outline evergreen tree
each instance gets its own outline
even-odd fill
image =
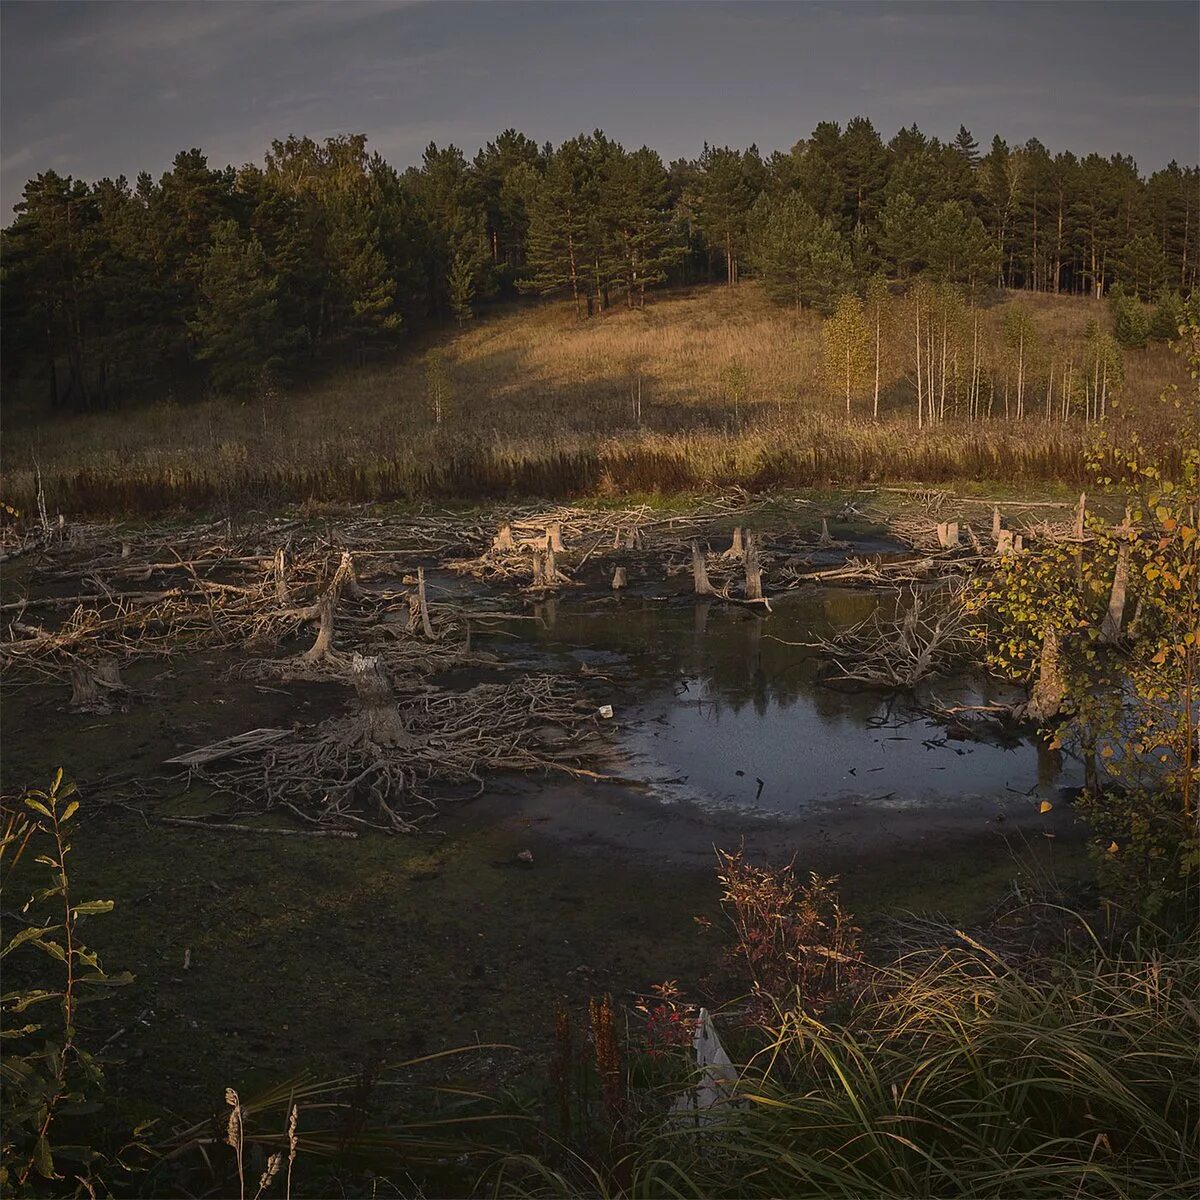
[[[978,142],[964,125],[960,124],[959,129],[954,141],[954,148],[965,160],[972,169],[978,165],[980,159]]]
[[[214,226],[211,245],[200,273],[198,310],[190,326],[199,343],[198,357],[208,364],[210,382],[215,391],[242,394],[261,382],[270,366],[279,332],[275,282],[268,274],[266,258],[256,239],[243,237],[235,221],[227,220]]]
[[[775,197],[765,193],[755,204],[749,218],[749,263],[769,296],[778,302],[794,304],[797,309],[809,304],[820,311],[829,311],[836,297],[852,280],[853,266],[845,240],[828,220],[822,220],[812,208],[794,193]]]
[[[1144,347],[1148,340],[1150,329],[1150,319],[1145,307],[1136,296],[1127,294],[1121,284],[1116,284],[1110,289],[1108,301],[1113,320],[1113,335],[1120,346],[1127,348]]]

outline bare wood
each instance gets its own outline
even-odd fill
[[[614,591],[622,589],[627,586],[627,569],[623,566],[617,566],[614,570],[611,586]]]
[[[1034,684],[1025,713],[1030,719],[1040,722],[1047,721],[1058,715],[1067,696],[1067,687],[1060,656],[1059,635],[1053,627],[1048,627],[1045,632],[1040,656],[1038,677]]]
[[[705,560],[697,541],[693,540],[691,544],[694,593],[698,595],[716,595],[715,590],[708,578]]]
[[[745,542],[745,599],[749,601],[759,601],[763,599],[761,566],[759,556],[757,538],[747,530]]]
[[[201,766],[240,754],[265,748],[291,735],[292,730],[264,727],[229,737],[166,760],[164,764],[191,767]]]
[[[319,625],[317,636],[312,646],[303,656],[306,662],[318,662],[333,651],[334,613],[337,597],[336,588],[330,587],[317,604],[317,614]]]
[[[1108,608],[1100,629],[1100,641],[1106,644],[1113,644],[1120,638],[1128,581],[1129,546],[1127,542],[1119,548],[1116,561],[1113,581]]]
[[[359,835],[356,831],[326,828],[318,829],[305,829],[275,826],[255,826],[225,822],[216,823],[198,819],[178,817],[158,817],[159,822],[211,832],[233,832],[285,836],[357,839]]]
[[[744,558],[745,548],[743,537],[743,531],[741,526],[735,526],[732,532],[731,543],[729,549],[725,551],[721,557],[740,561]]]
[[[423,635],[430,640],[435,640],[435,635],[432,625],[427,600],[424,570],[424,566],[418,566],[418,573],[417,596]]]

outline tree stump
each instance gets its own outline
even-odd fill
[[[1083,541],[1085,530],[1086,502],[1086,493],[1081,493],[1076,510],[1074,530],[1074,538],[1078,541]]]
[[[1059,636],[1057,630],[1050,626],[1044,633],[1039,663],[1039,672],[1030,694],[1030,699],[1026,708],[1026,715],[1029,719],[1043,723],[1058,715],[1067,697],[1067,688],[1060,657]]]
[[[334,615],[337,598],[336,590],[332,585],[324,594],[318,603],[318,618],[319,624],[316,638],[312,646],[303,657],[306,662],[318,662],[333,653]]]
[[[343,551],[335,577],[333,587],[340,596],[343,591],[353,599],[360,599],[363,594],[358,582],[354,569],[352,557],[349,551]]]
[[[714,595],[715,591],[709,580],[704,556],[700,549],[698,541],[693,540],[691,544],[694,593],[702,596]]]
[[[937,526],[937,534],[941,549],[954,549],[959,545],[959,525],[957,521],[940,523]]]
[[[1115,643],[1120,639],[1128,582],[1129,545],[1125,543],[1118,550],[1108,608],[1101,624],[1099,637],[1102,643],[1110,645]]]
[[[621,590],[627,586],[627,569],[623,566],[617,566],[614,570],[611,586],[614,591]]]
[[[505,521],[501,526],[498,532],[493,539],[491,549],[493,554],[506,554],[515,551],[515,544],[511,524]]]
[[[822,517],[821,522],[821,529],[818,541],[819,546],[828,546],[832,544],[833,540],[830,534],[827,518]]]
[[[743,531],[741,526],[735,526],[732,532],[731,544],[728,550],[725,551],[722,556],[724,558],[740,561],[744,558],[745,550],[743,535]]]
[[[365,740],[379,747],[392,748],[412,746],[414,739],[405,726],[396,701],[391,680],[381,659],[376,656],[365,656],[354,653],[351,664],[351,677],[359,702],[359,715],[363,723],[362,733]]]
[[[292,602],[286,575],[286,559],[284,547],[280,547],[276,553],[272,570],[274,578],[276,601],[282,607],[290,607]]]
[[[763,600],[762,575],[757,540],[753,534],[747,531],[745,541],[745,599],[750,600]]]
[[[996,557],[1004,557],[1012,554],[1014,550],[1012,531],[1000,529],[996,536]]]
[[[111,694],[128,690],[120,678],[118,660],[111,658],[102,658],[89,663],[79,662],[72,665],[71,672],[72,695],[69,704],[72,710],[103,713],[111,710]]]
[[[564,552],[565,548],[562,541],[560,522],[550,522],[546,528],[546,549],[552,554],[555,552]]]

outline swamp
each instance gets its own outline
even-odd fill
[[[551,1052],[556,1006],[606,992],[628,1003],[668,976],[711,1004],[721,988],[714,850],[743,849],[839,878],[843,899],[862,921],[899,908],[979,921],[1015,883],[1084,876],[1083,835],[1068,805],[1083,780],[1079,761],[1007,714],[1024,691],[981,672],[949,619],[965,578],[992,562],[996,538],[1071,536],[1072,501],[1001,502],[896,491],[722,496],[667,505],[466,509],[350,507],[194,525],[110,523],[55,528],[42,544],[12,544],[4,582],[6,788],[38,787],[61,764],[78,786],[84,811],[74,855],[78,886],[117,902],[96,940],[137,982],[117,992],[90,1035],[123,1061],[123,1087],[180,1111],[203,1111],[228,1085],[350,1069],[478,1042],[508,1044],[471,1070],[494,1085],[521,1079]],[[902,631],[911,688],[866,678],[865,629]]]

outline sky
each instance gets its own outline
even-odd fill
[[[631,147],[647,143],[666,159],[697,156],[705,143],[787,150],[822,120],[867,115],[886,138],[910,123],[947,140],[964,123],[985,147],[995,132],[1015,144],[1035,136],[1052,150],[1131,154],[1143,171],[1200,160],[1200,5],[1193,0],[1081,2],[791,3],[596,0],[575,2],[419,2],[180,0],[1,0],[0,5],[0,223],[7,223],[26,179],[48,169],[86,179],[164,171],[179,149],[201,147],[214,165],[261,161],[273,137],[366,133],[371,146],[400,169],[417,162],[429,141],[459,144],[469,155],[506,126],[553,143],[597,127]]]

